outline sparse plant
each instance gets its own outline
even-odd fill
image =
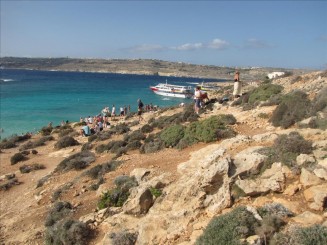
[[[208,225],[205,229],[202,235],[197,239],[196,243],[197,245],[218,244],[240,244],[239,239],[247,237],[251,235],[255,234],[255,229],[259,226],[259,222],[255,218],[252,213],[248,211],[245,207],[238,207],[229,213],[221,215],[212,219]]]
[[[133,245],[136,243],[138,235],[137,233],[134,233],[126,231],[122,231],[122,232],[115,233],[111,233],[110,236],[111,240],[113,245]]]
[[[12,165],[16,164],[21,161],[27,160],[26,156],[21,153],[15,153],[10,159],[11,165]]]
[[[142,125],[141,132],[144,133],[151,133],[153,131],[153,127],[151,125],[147,124],[146,123],[143,127]]]
[[[68,171],[72,169],[78,170],[82,169],[86,167],[91,163],[95,161],[95,155],[92,153],[88,151],[84,151],[75,154],[67,158],[60,162],[56,168],[55,168],[54,172],[63,172]]]
[[[21,173],[28,173],[32,171],[38,170],[45,169],[45,166],[42,164],[34,163],[36,164],[28,165],[24,165],[19,168],[19,169]]]
[[[152,187],[148,188],[150,189],[151,194],[157,198],[158,197],[162,195],[162,191],[160,189]]]
[[[270,120],[275,127],[280,126],[283,128],[287,128],[295,123],[300,121],[304,119],[309,113],[311,105],[310,101],[305,93],[301,91],[295,91],[285,95],[282,99],[281,102],[273,112],[272,116]]]
[[[73,138],[74,137],[69,136],[65,136],[61,138],[60,138],[55,145],[54,144],[55,149],[60,149],[68,147],[77,145],[79,144],[78,141]]]

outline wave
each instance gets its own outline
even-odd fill
[[[15,80],[13,79],[2,79],[1,77],[0,81],[3,82],[11,82]]]
[[[170,98],[164,98],[161,100],[170,100]]]
[[[192,82],[185,82],[188,84],[192,84],[196,85],[200,83]]]

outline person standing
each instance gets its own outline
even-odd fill
[[[114,119],[116,114],[115,111],[116,113],[116,109],[114,103],[112,107],[112,111],[111,115],[112,119]]]
[[[199,112],[201,105],[201,94],[200,87],[198,86],[196,86],[194,96],[195,103],[194,108],[196,114],[199,114]]]
[[[238,98],[241,97],[242,93],[241,92],[242,88],[242,84],[240,80],[240,73],[237,69],[234,76],[234,89],[233,94],[234,98]]]
[[[144,104],[143,103],[140,98],[139,100],[138,98],[137,103],[138,101],[138,109],[139,123],[142,119],[143,121],[142,113]]]

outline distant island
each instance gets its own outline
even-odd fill
[[[150,75],[184,77],[195,77],[209,79],[219,79],[232,80],[236,67],[225,67],[210,65],[198,65],[180,62],[173,62],[151,59],[97,59],[65,58],[36,58],[14,57],[2,57],[0,60],[0,67],[7,69],[27,69],[40,70],[63,71],[86,72],[95,72],[110,73],[125,74]],[[248,81],[262,79],[266,77],[268,73],[278,71],[301,75],[302,74],[308,72],[308,70],[277,68],[247,67],[237,67],[241,72],[241,78]]]

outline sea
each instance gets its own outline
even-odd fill
[[[36,133],[44,126],[51,122],[53,126],[60,125],[61,121],[77,122],[82,117],[98,115],[104,107],[110,107],[114,104],[117,112],[121,106],[130,106],[132,111],[137,111],[137,100],[141,99],[144,104],[152,104],[161,107],[159,108],[177,105],[181,103],[192,103],[192,99],[183,99],[159,96],[155,94],[148,88],[159,83],[165,83],[166,81],[171,84],[193,86],[197,83],[206,82],[219,82],[224,80],[218,80],[195,78],[121,74],[103,73],[79,72],[47,71],[31,70],[0,69],[0,135],[2,139],[14,135],[24,134],[27,132]]]

